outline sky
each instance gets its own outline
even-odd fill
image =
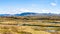
[[[42,13],[53,13],[60,14],[60,0],[0,0],[0,14],[19,14],[25,12],[29,12]]]

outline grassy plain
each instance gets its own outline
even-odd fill
[[[60,16],[17,16],[19,17],[14,16],[10,16],[6,17],[8,16],[5,17],[1,16],[0,19],[0,34],[60,34],[60,17],[59,19]]]

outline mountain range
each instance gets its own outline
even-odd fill
[[[24,12],[20,14],[0,14],[0,16],[60,16],[60,14],[56,14],[50,13],[40,13],[28,12]]]

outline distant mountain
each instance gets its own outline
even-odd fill
[[[50,13],[40,13],[28,12],[23,12],[25,13],[17,14],[0,14],[0,16],[60,16],[60,14],[56,14]]]
[[[60,16],[60,14],[56,14],[50,13],[39,13],[29,12],[25,12],[20,14],[15,14],[15,16]]]
[[[19,14],[15,14],[15,16],[33,16],[37,14],[38,13],[27,12],[26,12]]]
[[[9,14],[0,14],[0,16],[12,16]]]
[[[59,14],[47,13],[37,13],[29,12],[25,12],[20,14],[15,14],[15,16],[60,16]]]

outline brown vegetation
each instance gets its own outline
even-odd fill
[[[59,18],[60,16],[19,16],[17,17],[13,16],[15,17],[10,16],[8,17],[0,17],[0,34],[60,34],[60,19]],[[55,30],[57,32],[49,32],[46,30]]]

